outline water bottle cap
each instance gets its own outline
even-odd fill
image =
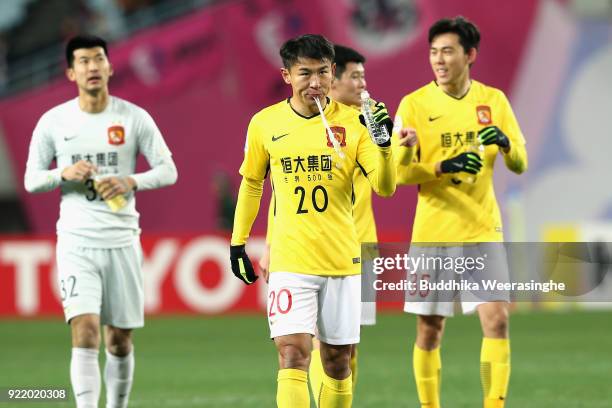
[[[360,97],[361,95],[361,100],[363,101],[370,98],[369,92],[365,90],[363,92],[362,90]]]

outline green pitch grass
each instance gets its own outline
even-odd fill
[[[136,376],[130,407],[217,407],[221,408],[274,407],[277,364],[273,343],[267,339],[267,324],[264,315],[214,318],[192,317],[150,318],[145,328],[136,332]],[[612,403],[610,376],[612,372],[611,312],[571,312],[565,313],[537,312],[513,314],[511,321],[512,345],[512,375],[507,408],[611,407]],[[364,328],[360,348],[359,378],[353,406],[357,408],[418,407],[411,366],[411,358],[415,322],[412,316],[401,314],[380,315],[377,326]],[[6,321],[0,321],[0,387],[69,387],[69,330],[60,320],[28,321]],[[443,365],[442,398],[444,408],[480,408],[479,357],[481,336],[478,318],[460,316],[449,320],[442,350]],[[74,403],[24,403],[0,402],[0,407],[32,408],[51,407],[72,407]]]

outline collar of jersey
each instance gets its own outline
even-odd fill
[[[301,114],[294,109],[290,103],[290,98],[287,98],[287,103],[293,112],[300,117],[306,119],[311,119],[316,117],[320,115],[320,113],[315,113],[314,115],[310,116],[305,116]],[[330,98],[326,96],[326,107],[324,108],[324,112],[329,107],[331,102]]]
[[[470,85],[466,93],[460,97],[456,97],[447,93],[441,88],[439,86],[435,80],[433,82],[436,86],[443,94],[456,100],[461,100],[465,98],[468,95],[472,89],[473,83],[474,85],[473,80],[470,79]]]
[[[111,95],[109,93],[108,97],[108,101],[106,106],[103,110],[99,112],[93,113],[88,112],[81,109],[79,103],[79,98],[78,96],[73,99],[74,102],[76,106],[77,111],[85,115],[97,115],[105,113],[111,110],[114,103],[115,98]]]

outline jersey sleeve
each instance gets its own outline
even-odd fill
[[[399,145],[399,130],[405,127],[411,127],[417,130],[417,138],[419,137],[419,133],[416,121],[416,110],[411,102],[409,97],[404,97],[400,103],[396,115],[394,125],[394,134],[392,141],[394,152],[398,158],[396,161],[397,173],[397,185],[408,185],[419,184],[434,180],[438,178],[435,171],[435,167],[436,163],[425,163],[420,161],[419,147],[419,143],[414,147],[409,149]],[[410,164],[405,156],[409,154],[413,156]],[[410,152],[402,152],[402,149],[410,150]]]
[[[262,133],[258,124],[258,117],[257,115],[252,118],[247,131],[247,136],[244,151],[244,159],[239,171],[243,178],[240,186],[234,220],[233,231],[231,241],[231,245],[240,245],[245,244],[250,234],[251,228],[259,210],[263,189],[263,184],[269,165],[269,156],[263,143]]]
[[[30,144],[24,179],[24,184],[26,191],[33,193],[50,191],[61,185],[61,173],[63,169],[57,168],[49,170],[49,168],[56,155],[56,151],[54,142],[50,134],[46,131],[48,118],[46,115],[43,115],[35,127]]]
[[[251,229],[259,210],[263,189],[264,180],[257,180],[243,177],[240,187],[238,197],[234,219],[233,232],[232,231],[231,245],[241,245],[245,244],[250,234]]]
[[[504,94],[500,92],[501,94],[502,119],[500,128],[507,136],[510,140],[510,151],[502,154],[507,168],[515,173],[520,174],[527,170],[528,162],[526,147],[526,142],[510,104],[508,100]]]
[[[387,147],[377,147],[371,140],[365,127],[362,127],[357,154],[357,162],[368,179],[373,190],[379,195],[385,197],[392,196],[395,191],[396,185],[396,173],[395,164],[393,158],[393,150],[391,146]]]
[[[266,176],[269,165],[269,155],[265,148],[263,141],[263,135],[256,115],[251,121],[248,128],[244,151],[244,159],[239,171],[240,174],[244,177],[256,180],[263,180]]]
[[[269,246],[270,245],[272,241],[274,221],[274,215],[275,199],[274,192],[273,190],[271,197],[268,209],[267,223],[266,242]]]
[[[138,149],[145,157],[148,163],[151,168],[147,171],[130,175],[136,182],[138,190],[146,190],[158,188],[173,184],[176,182],[178,176],[176,167],[171,154],[160,131],[151,116],[145,111],[141,109],[141,114],[140,123],[138,127]]]

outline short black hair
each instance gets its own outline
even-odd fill
[[[335,56],[334,61],[336,65],[336,69],[335,74],[336,78],[340,79],[345,70],[348,63],[360,63],[362,64],[366,62],[366,58],[361,54],[357,51],[351,48],[341,45],[335,44],[334,47]]]
[[[465,52],[468,53],[470,49],[474,48],[478,50],[480,39],[480,33],[476,25],[461,16],[456,16],[455,18],[449,19],[447,18],[438,20],[430,28],[428,37],[430,46],[436,36],[447,33],[454,33],[458,35],[460,44],[461,44]]]
[[[280,55],[284,66],[287,70],[296,63],[299,58],[308,58],[322,61],[327,60],[332,64],[335,56],[333,44],[323,36],[318,34],[306,34],[291,39],[285,42],[280,49]]]
[[[105,54],[108,58],[107,44],[105,40],[99,37],[91,35],[79,35],[71,38],[68,42],[66,46],[66,60],[68,67],[72,67],[74,62],[74,51],[78,49],[99,47],[103,48]]]

